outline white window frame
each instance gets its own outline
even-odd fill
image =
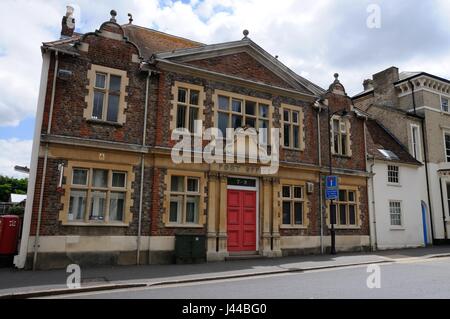
[[[298,151],[302,151],[305,149],[304,136],[304,129],[303,125],[304,117],[303,108],[301,107],[284,104],[283,103],[280,110],[281,114],[280,119],[281,124],[282,144],[281,146],[285,149],[289,149]],[[285,133],[284,129],[285,125],[289,126],[289,145],[285,145]],[[294,127],[298,127],[298,147],[294,147]],[[284,117],[284,113],[286,110],[289,114],[289,119],[286,120]],[[293,113],[297,113],[297,123],[293,119]]]
[[[400,185],[400,166],[392,164],[388,164],[387,167],[387,181],[389,185],[396,185],[396,186]],[[395,177],[397,181],[391,181],[390,179],[391,177],[395,179]],[[391,174],[391,173],[396,174],[396,176]]]
[[[447,149],[446,140],[446,138],[447,134],[450,138],[450,131],[448,130],[444,130],[443,133],[443,142],[444,154],[445,162],[450,163],[450,149]],[[449,151],[449,153],[446,152]]]
[[[416,124],[411,124],[411,155],[417,160],[422,162],[421,145],[420,126]],[[417,130],[416,142],[415,140],[415,136],[414,132],[416,128]]]
[[[393,200],[393,199],[388,201],[389,220],[389,222],[390,228],[394,230],[399,229],[404,229],[403,206],[403,204],[401,200]],[[400,225],[393,225],[392,222],[392,217],[391,204],[393,204],[394,203],[398,203],[400,212],[399,211],[400,219]]]
[[[450,111],[450,98],[449,96],[441,95],[440,96],[440,105],[441,111],[445,113],[449,113]],[[443,101],[446,100],[447,100],[447,110],[444,110],[444,105]]]

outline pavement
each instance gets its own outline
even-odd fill
[[[0,299],[37,297],[41,297],[79,292],[102,291],[109,291],[118,289],[161,286],[175,284],[225,279],[254,277],[275,274],[303,272],[313,270],[372,264],[393,263],[410,259],[424,259],[450,256],[450,245],[424,248],[394,250],[363,253],[338,253],[338,255],[319,255],[286,257],[273,259],[265,259],[267,258],[187,265],[156,265],[134,266],[109,266],[86,268],[81,268],[81,288],[68,289],[66,283],[69,274],[64,270],[29,271],[4,268],[0,270]]]

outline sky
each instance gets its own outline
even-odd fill
[[[59,39],[61,20],[67,4],[75,7],[76,31],[83,33],[93,31],[110,18],[109,11],[114,8],[118,13],[118,23],[128,23],[127,14],[132,12],[135,24],[210,44],[241,39],[243,29],[249,29],[249,37],[272,55],[278,55],[280,61],[299,74],[324,88],[328,87],[334,79],[333,74],[337,72],[349,95],[362,91],[362,82],[373,74],[392,66],[397,66],[402,71],[424,71],[450,79],[450,0],[276,0],[121,0],[0,0],[0,175],[23,177],[27,175],[13,171],[15,165],[29,166],[42,61],[40,47],[43,42]]]

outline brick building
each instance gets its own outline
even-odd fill
[[[252,41],[245,31],[243,40],[207,45],[138,26],[116,24],[116,12],[94,32],[80,34],[74,33],[74,23],[70,10],[64,18],[61,39],[43,44],[43,66],[23,238],[15,263],[17,267],[56,268],[72,263],[101,264],[169,263],[173,261],[175,236],[179,234],[196,234],[206,236],[207,261],[223,260],[236,255],[256,254],[269,257],[293,254],[317,253],[330,247],[328,202],[324,200],[323,177],[328,174],[330,148],[334,174],[339,175],[340,185],[336,224],[338,250],[360,250],[370,248],[365,141],[365,117],[358,115],[337,76],[329,89],[325,90],[296,74]],[[203,129],[217,127],[221,130],[232,128],[245,133],[256,131],[258,140],[272,143],[280,139],[278,170],[271,174],[261,172],[271,164],[252,160],[250,153],[244,153],[244,163],[208,163],[204,161],[175,164],[172,155],[176,141],[170,137],[176,129],[187,128],[197,136],[196,121],[202,121]],[[266,129],[279,128],[280,135],[261,135]],[[276,148],[267,148],[269,155],[277,154]],[[331,119],[331,132],[328,128],[329,113],[335,114]],[[237,143],[233,139],[229,145],[234,149]],[[199,146],[206,146],[204,139]]]

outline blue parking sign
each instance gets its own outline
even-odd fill
[[[327,176],[326,179],[326,185],[325,194],[326,200],[337,200],[338,198],[338,177],[336,176]]]

